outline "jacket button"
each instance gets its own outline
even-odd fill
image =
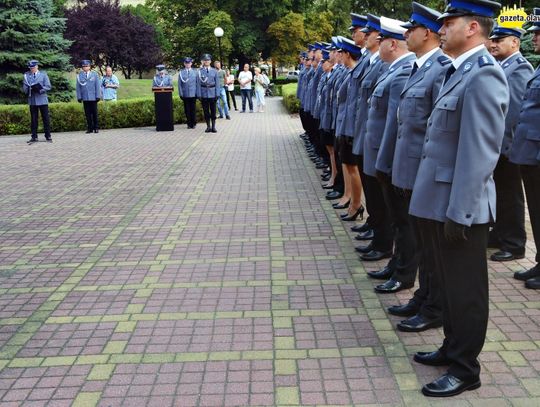
[[[429,138],[427,136],[425,141],[428,142],[429,140]]]
[[[425,159],[426,157],[426,155],[424,155],[423,154],[422,159]]]
[[[399,134],[398,139],[401,139],[401,135],[400,136]]]
[[[470,214],[466,214],[466,218],[469,219],[467,218],[471,218],[472,215]]]

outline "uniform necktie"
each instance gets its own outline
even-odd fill
[[[447,83],[450,78],[456,71],[456,69],[453,64],[448,68],[448,69],[446,73],[444,82],[443,86]]]
[[[418,68],[418,66],[416,62],[413,65],[413,67],[411,72],[411,76],[412,76],[417,72]]]
[[[209,73],[209,69],[207,67],[206,69],[206,73]]]

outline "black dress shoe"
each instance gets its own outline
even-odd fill
[[[213,133],[217,133],[217,129],[214,127],[212,127],[211,132]]]
[[[373,240],[374,236],[374,231],[371,229],[363,232],[362,232],[355,236],[355,240],[361,241],[372,240]]]
[[[211,127],[208,126],[205,131],[205,133],[210,133],[211,131]]]
[[[405,289],[406,289],[410,288],[414,286],[414,283],[408,283],[406,284],[392,278],[389,279],[389,280],[382,284],[375,287],[374,290],[379,293],[396,293]]]
[[[33,137],[27,141],[27,144],[31,144],[39,142],[38,141],[38,139],[37,138],[33,138]]]
[[[450,360],[446,358],[446,356],[439,350],[431,352],[416,352],[413,358],[416,362],[426,365],[431,366],[446,366],[450,364]]]
[[[525,283],[525,287],[529,289],[533,289],[536,290],[540,289],[540,276],[538,276],[527,280]]]
[[[373,247],[371,243],[366,246],[359,246],[355,247],[355,251],[361,253],[368,253],[373,250]]]
[[[332,191],[331,191],[326,194],[326,198],[327,200],[331,200],[340,199],[343,195],[343,193],[338,191],[334,191],[336,190]]]
[[[340,204],[339,202],[332,205],[334,209],[346,209],[348,208],[350,204],[350,200],[344,204]]]
[[[347,215],[343,217],[342,215],[341,219],[344,221],[355,221],[359,215],[362,220],[363,218],[364,208],[362,205],[357,211],[352,214],[345,214]]]
[[[386,258],[390,258],[392,254],[391,250],[387,252],[376,251],[378,250],[373,250],[369,252],[361,255],[360,258],[365,261],[378,261]]]
[[[421,332],[430,329],[434,328],[438,328],[442,326],[442,320],[439,318],[431,320],[427,319],[421,315],[418,314],[397,324],[398,330],[405,332]]]
[[[323,163],[319,163],[317,164],[316,165],[316,169],[322,169],[327,168],[327,164]]]
[[[540,276],[540,265],[536,265],[536,266],[528,270],[520,271],[519,272],[515,272],[513,278],[522,281],[526,281],[533,278]]]
[[[414,303],[410,301],[406,304],[402,305],[398,305],[392,306],[388,308],[388,312],[393,315],[398,316],[404,317],[408,317],[416,315],[420,308],[419,306]]]
[[[425,396],[434,397],[451,397],[460,394],[465,391],[478,389],[481,385],[480,379],[476,378],[468,381],[464,381],[448,373],[447,373],[432,382],[427,384],[422,387],[422,392]]]
[[[376,271],[371,271],[367,272],[367,275],[372,278],[377,279],[383,280],[387,280],[391,278],[394,272],[392,268],[387,265],[383,269]]]
[[[509,252],[502,250],[501,250],[494,253],[489,258],[493,261],[497,261],[501,262],[514,260],[519,259],[525,258],[524,254],[519,255]]]
[[[53,143],[52,138],[48,137],[50,138],[46,138],[46,142],[52,143],[52,141]]]
[[[95,128],[94,133],[99,133],[99,131],[100,130],[96,129]]]
[[[92,133],[92,130],[88,130],[87,129],[86,134],[88,134]]]
[[[360,233],[364,232],[368,230],[371,230],[371,226],[367,223],[365,223],[361,225],[356,225],[352,227],[351,226],[351,231],[355,232]]]

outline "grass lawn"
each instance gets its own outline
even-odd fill
[[[151,89],[152,83],[152,79],[132,79],[128,80],[120,78],[120,86],[118,90],[118,99],[123,99],[121,100],[143,97],[153,97]],[[72,84],[75,88],[75,80],[73,80]],[[177,92],[176,87],[175,83],[175,92]],[[73,97],[75,100],[75,91]]]

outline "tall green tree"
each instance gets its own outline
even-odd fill
[[[296,65],[297,60],[297,56],[300,51],[305,48],[304,36],[305,32],[304,25],[304,18],[301,14],[290,12],[275,22],[270,25],[267,31],[273,41],[274,46],[271,52],[272,62],[284,66]]]
[[[0,25],[2,29],[0,33],[0,104],[26,103],[26,96],[21,92],[22,74],[27,70],[26,64],[29,59],[38,59],[41,69],[46,70],[51,81],[52,89],[48,94],[51,101],[67,101],[71,99],[71,87],[64,73],[70,70],[69,58],[65,51],[71,43],[62,37],[65,27],[65,19],[53,16],[57,11],[52,0],[1,0],[0,5]]]
[[[165,34],[162,25],[160,24],[159,15],[152,8],[145,4],[137,4],[136,6],[132,5],[121,6],[122,13],[127,14],[125,13],[141,18],[145,23],[154,27],[155,33],[155,40],[164,54],[170,51],[171,46],[170,42],[168,38]]]

